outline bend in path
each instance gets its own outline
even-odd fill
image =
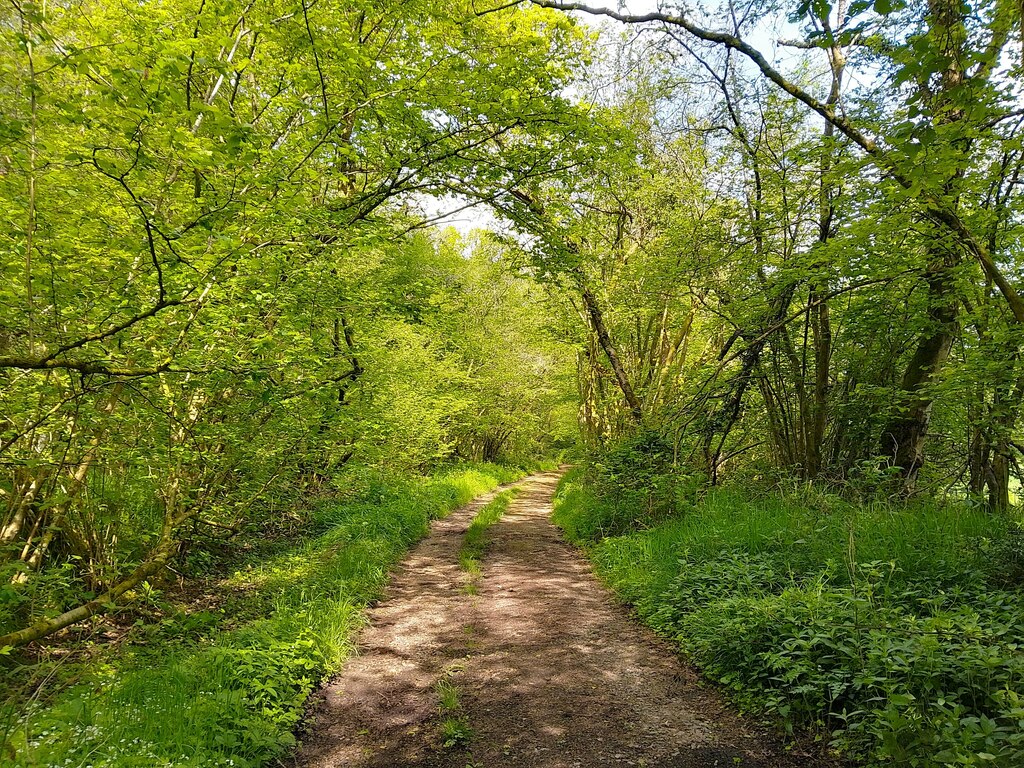
[[[462,537],[474,515],[494,494],[464,507],[438,523],[403,563],[381,604],[370,611],[370,624],[360,637],[360,653],[315,698],[305,740],[292,765],[310,768],[449,768],[519,766],[530,768],[589,768],[596,766],[796,768],[830,764],[790,752],[733,713],[717,693],[702,686],[696,674],[665,643],[635,621],[596,580],[587,561],[565,542],[549,519],[558,472],[528,477],[501,520],[490,529],[490,544],[476,594],[466,594],[466,576],[457,565]],[[474,734],[465,748],[442,748],[439,733],[440,717],[435,685],[446,677],[460,690],[460,713]]]

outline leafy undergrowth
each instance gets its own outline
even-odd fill
[[[1016,768],[1024,764],[1024,597],[1019,588],[1022,541],[1019,524],[968,507],[856,505],[820,493],[752,499],[750,494],[728,489],[678,496],[672,516],[648,528],[602,539],[603,517],[622,518],[622,509],[596,493],[582,471],[576,469],[564,478],[556,498],[555,520],[575,542],[587,548],[601,577],[654,629],[673,640],[711,678],[722,684],[744,709],[823,734],[844,754],[869,764],[909,766],[994,766]]]
[[[408,547],[427,532],[429,521],[500,485],[522,477],[524,469],[472,464],[433,478],[369,483],[356,498],[323,502],[313,509],[311,524],[320,533],[245,565],[218,586],[231,597],[214,610],[185,613],[132,627],[133,639],[117,650],[61,669],[64,678],[81,678],[44,702],[37,700],[8,705],[0,722],[7,732],[3,763],[15,766],[139,767],[174,766],[262,766],[291,747],[304,702],[319,680],[337,670],[351,649],[352,634],[361,624],[363,607],[381,593],[389,571]],[[30,666],[15,666],[4,673],[11,679],[48,673]]]
[[[514,488],[500,493],[474,516],[464,536],[459,555],[459,565],[469,576],[467,591],[474,594],[480,574],[480,561],[487,549],[487,530],[501,519],[518,490]]]

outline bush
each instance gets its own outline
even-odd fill
[[[580,519],[580,530],[586,539],[592,540],[654,525],[669,516],[678,508],[679,494],[685,484],[673,465],[673,447],[659,434],[652,431],[644,431],[611,447],[607,452],[585,464],[586,470],[594,493],[603,503],[582,505],[587,511],[586,519]]]

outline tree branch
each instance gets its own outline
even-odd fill
[[[743,54],[759,69],[764,76],[788,94],[820,115],[867,153],[879,168],[907,190],[916,192],[917,198],[930,218],[945,227],[957,237],[965,248],[979,263],[985,273],[999,289],[1017,323],[1024,324],[1024,300],[999,268],[984,242],[977,238],[958,214],[936,194],[916,190],[911,178],[901,168],[901,162],[882,147],[875,140],[852,125],[849,120],[830,105],[817,99],[809,93],[787,79],[769,63],[762,53],[738,36],[729,33],[710,30],[700,27],[685,16],[656,12],[641,14],[627,14],[574,2],[560,2],[556,0],[528,0],[536,6],[565,11],[576,11],[608,17],[626,24],[657,22],[680,28],[700,40],[720,45]]]

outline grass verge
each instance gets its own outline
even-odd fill
[[[745,709],[775,718],[787,727],[812,728],[849,756],[870,764],[908,766],[992,766],[1016,768],[1024,764],[1024,595],[1009,577],[1020,574],[1022,540],[1019,525],[964,506],[858,506],[821,494],[756,498],[735,490],[717,490],[678,504],[674,515],[648,529],[600,539],[603,518],[623,515],[593,490],[580,469],[565,476],[557,493],[554,520],[590,555],[600,576],[654,629],[668,637]]]
[[[357,499],[324,502],[315,508],[311,525],[321,532],[270,556],[247,564],[218,586],[233,596],[215,610],[173,616],[151,624],[142,621],[118,652],[85,659],[60,670],[66,685],[57,693],[0,708],[5,753],[1,763],[22,768],[41,766],[114,767],[214,766],[257,767],[290,749],[305,700],[319,680],[337,670],[350,651],[353,632],[362,625],[362,609],[383,590],[390,569],[410,545],[427,532],[430,519],[442,516],[478,495],[523,475],[524,471],[489,464],[456,468],[439,477],[379,483]],[[3,673],[13,679],[43,671],[14,665]]]

